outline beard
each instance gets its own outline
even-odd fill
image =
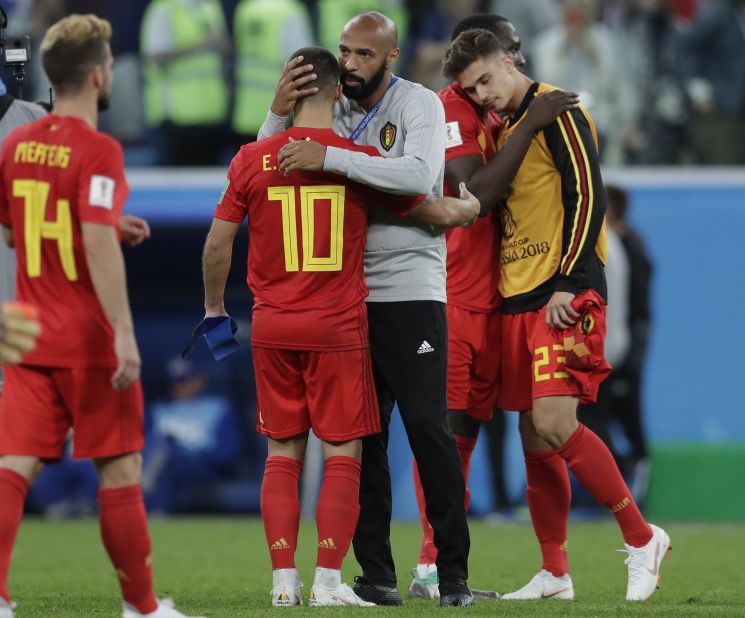
[[[371,96],[380,85],[385,75],[386,70],[386,64],[384,60],[374,74],[367,80],[352,74],[350,72],[342,70],[341,75],[342,91],[344,95],[350,99],[357,100],[363,100]],[[347,79],[351,79],[357,82],[351,85],[344,82]]]

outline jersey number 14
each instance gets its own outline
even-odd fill
[[[41,259],[42,239],[49,239],[57,241],[59,255],[63,270],[68,280],[74,281],[78,279],[73,247],[73,228],[69,201],[64,199],[57,200],[57,221],[47,221],[45,216],[50,190],[50,183],[29,179],[15,179],[12,185],[13,196],[24,200],[24,234],[27,276],[32,278],[41,276]]]
[[[281,202],[285,267],[287,272],[304,271],[342,271],[345,187],[338,185],[321,185],[317,186],[284,186],[268,187],[268,200]],[[317,201],[327,201],[330,205],[330,246],[327,256],[314,256],[315,226],[315,207]],[[302,241],[302,268],[299,259],[299,248],[296,209],[296,189],[299,190],[300,201]]]

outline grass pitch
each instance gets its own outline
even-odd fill
[[[211,618],[272,615],[282,612],[391,616],[462,612],[470,616],[618,616],[623,615],[684,616],[745,616],[745,525],[665,525],[675,548],[662,565],[662,588],[646,603],[629,604],[623,601],[626,583],[625,555],[612,551],[623,543],[614,523],[580,523],[570,526],[570,561],[577,599],[573,602],[554,601],[516,602],[479,600],[472,608],[442,610],[433,601],[407,600],[403,608],[297,608],[282,610],[270,608],[271,571],[261,523],[257,518],[192,518],[157,520],[150,523],[154,546],[156,590],[160,596],[173,596],[182,611]],[[22,525],[14,555],[10,580],[11,592],[18,603],[17,618],[56,617],[114,617],[122,615],[117,583],[99,539],[96,521],[52,522],[29,519]],[[510,591],[526,583],[539,567],[538,547],[529,525],[511,524],[495,527],[472,521],[471,538],[470,582],[473,587]],[[404,595],[410,579],[409,570],[416,561],[420,532],[416,523],[394,524],[392,543],[398,568],[399,585]],[[297,563],[306,586],[303,592],[306,601],[312,581],[315,552],[315,531],[312,522],[303,522]],[[359,571],[351,552],[345,564],[344,577],[349,584]]]

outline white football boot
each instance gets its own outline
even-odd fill
[[[317,567],[313,585],[311,589],[308,605],[314,607],[337,606],[347,606],[372,607],[376,604],[362,599],[345,583],[341,582],[341,572],[336,570]]]
[[[408,589],[408,596],[412,598],[423,598],[433,600],[440,599],[439,582],[436,566],[432,565],[419,565],[411,571],[413,579]]]
[[[13,610],[16,606],[16,604],[12,602],[8,603],[0,596],[0,618],[14,618]]]
[[[624,561],[628,568],[628,580],[626,600],[631,601],[642,601],[648,599],[659,586],[659,573],[661,562],[671,547],[670,538],[666,532],[657,526],[650,524],[653,534],[651,539],[645,546],[637,548],[625,544],[625,550],[618,550],[628,552],[628,558]]]
[[[273,587],[271,591],[272,602],[272,606],[277,607],[283,607],[300,606],[303,604],[300,590],[303,585],[299,578],[299,574],[296,568],[290,569],[273,569]]]
[[[542,569],[539,573],[532,578],[525,586],[514,592],[503,594],[500,599],[509,600],[528,600],[543,599],[574,600],[574,592],[572,580],[568,573],[560,577],[555,576],[547,570]]]
[[[145,614],[140,613],[136,608],[126,603],[124,605],[123,618],[204,618],[206,617],[190,617],[175,609],[174,602],[170,599],[158,600],[158,607],[152,612]]]

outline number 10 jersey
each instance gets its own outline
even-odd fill
[[[336,174],[299,171],[286,176],[278,169],[278,151],[291,140],[311,139],[325,146],[334,146],[380,156],[375,148],[358,146],[326,129],[299,127],[242,147],[230,166],[226,187],[215,212],[215,218],[238,223],[247,216],[249,233],[248,284],[254,295],[252,345],[259,347],[313,351],[340,351],[368,347],[367,318],[364,300],[368,292],[363,273],[363,253],[367,232],[368,206],[381,204],[402,215],[411,210],[422,198],[383,194]]]

